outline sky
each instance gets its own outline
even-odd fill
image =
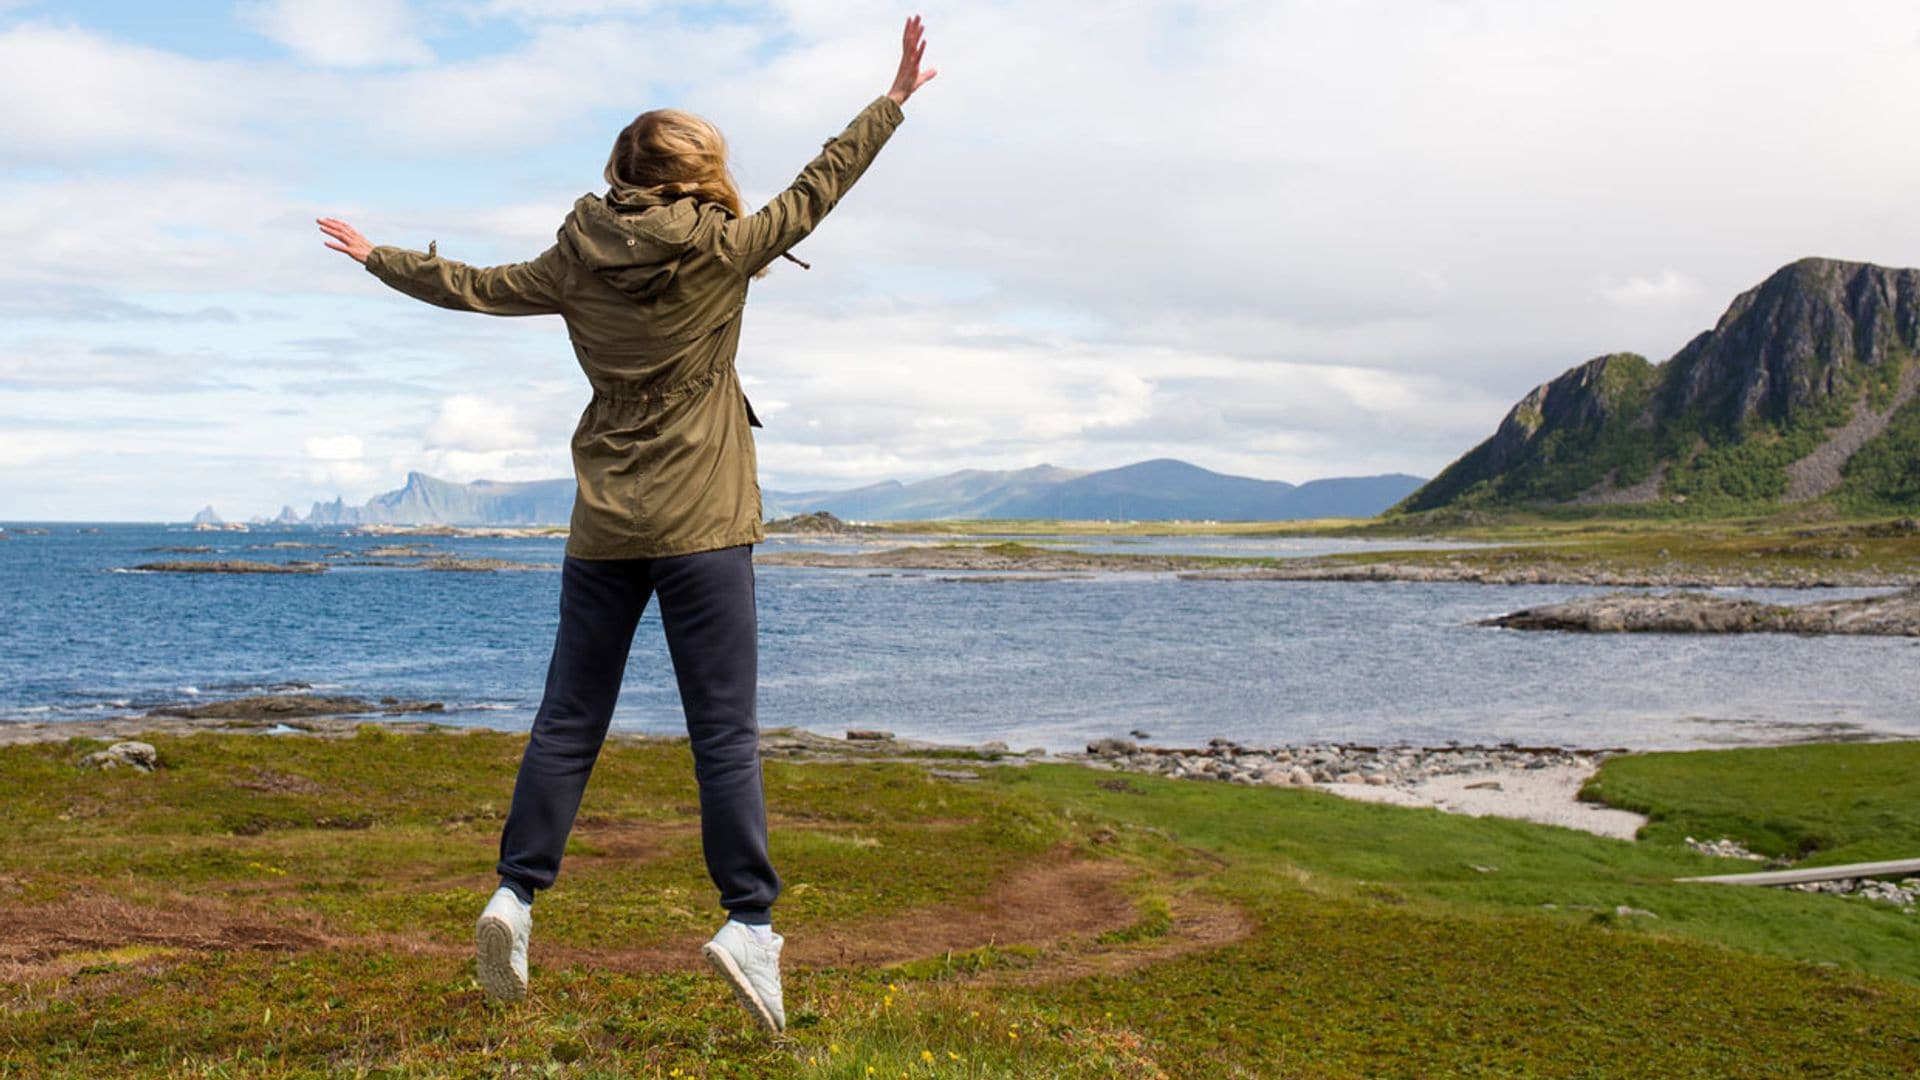
[[[1042,463],[1096,469],[1162,456],[1268,480],[1437,470],[1484,437],[1527,389],[1596,354],[1627,350],[1664,360],[1776,267],[1806,255],[1920,266],[1920,7],[1887,2],[1415,0],[1070,4],[973,0],[924,7],[933,80],[877,162],[815,234],[752,288],[738,364],[758,412],[762,486],[793,491]],[[565,477],[568,438],[589,393],[557,317],[504,319],[438,310],[404,298],[319,242],[314,217],[343,216],[373,239],[485,265],[538,255],[577,195],[596,190],[613,135],[639,111],[670,105],[704,114],[726,131],[747,203],[762,204],[891,80],[905,8],[856,0],[680,4],[639,0],[252,0],[236,3],[0,0],[0,520],[181,520],[208,503],[231,519],[395,489],[412,469],[460,481]]]

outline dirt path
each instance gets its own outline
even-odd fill
[[[996,976],[1006,981],[1027,983],[1130,970],[1148,962],[1239,938],[1251,930],[1247,918],[1231,905],[1192,896],[1175,900],[1169,932],[1132,945],[1101,946],[1098,936],[1134,926],[1140,916],[1126,888],[1138,871],[1123,862],[1073,858],[1065,854],[1014,872],[983,896],[863,922],[793,927],[785,958],[789,969],[883,966],[991,946],[1037,946],[1049,951],[1033,968]],[[467,961],[472,947],[446,927],[441,932],[344,934],[332,933],[319,916],[262,917],[219,898],[193,897],[163,908],[134,903],[105,891],[80,890],[54,905],[12,908],[0,934],[0,983],[63,976],[97,962],[163,962],[183,954],[247,950],[298,952],[329,948],[367,948]],[[531,952],[535,963],[640,973],[704,971],[697,952],[704,935],[626,950],[582,949],[536,938]],[[597,830],[592,842],[631,857],[648,857],[650,842],[625,830]]]

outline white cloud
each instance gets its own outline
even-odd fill
[[[404,0],[263,0],[242,5],[237,11],[241,22],[285,47],[305,61],[325,67],[356,68],[390,64],[416,64],[429,61],[433,56],[417,33],[417,21]]]
[[[409,459],[409,468],[416,468],[440,478],[463,482],[486,479],[506,482],[549,479],[571,475],[564,449],[550,447],[521,451],[477,451],[437,449]],[[405,470],[396,470],[396,476]]]
[[[333,462],[354,461],[364,457],[365,448],[363,440],[354,434],[308,437],[302,445],[307,456],[316,460]]]
[[[203,153],[235,143],[231,122],[251,110],[246,93],[235,93],[235,65],[190,59],[154,48],[110,40],[72,27],[27,23],[0,30],[0,163],[68,158],[119,176],[124,193],[130,156],[141,152]]]
[[[518,19],[536,23],[562,19],[591,18],[599,19],[614,15],[636,16],[649,14],[663,7],[657,0],[488,0],[476,14],[480,17]]]
[[[366,119],[372,132],[408,147],[480,149],[496,154],[496,169],[526,152],[526,144],[568,129],[584,114],[628,113],[603,132],[608,147],[621,124],[649,106],[646,87],[698,83],[718,72],[752,71],[767,33],[751,26],[723,23],[695,27],[677,22],[639,24],[609,21],[536,25],[523,45],[511,50],[373,78],[352,88],[347,108]],[[604,149],[583,161],[579,183],[597,187]]]
[[[1611,303],[1622,308],[1635,308],[1689,301],[1701,292],[1700,282],[1668,268],[1651,275],[1634,276],[1608,283],[1601,287],[1601,293]]]
[[[536,443],[533,433],[520,425],[513,407],[470,395],[457,395],[443,400],[434,419],[425,430],[424,443],[430,449],[465,453],[490,453],[527,447]],[[468,460],[461,468],[471,467],[474,463]]]
[[[929,15],[935,80],[872,170],[801,252],[815,271],[782,266],[755,287],[740,362],[765,419],[761,460],[770,487],[922,476],[968,465],[1115,464],[1161,453],[1277,479],[1394,468],[1430,473],[1485,435],[1517,396],[1583,358],[1625,348],[1664,358],[1775,267],[1809,253],[1910,265],[1920,249],[1920,144],[1895,138],[1920,90],[1909,5],[1863,0],[1841,20],[1815,5],[1722,1],[1556,5],[1496,0],[1435,4],[1126,3],[1101,9],[988,0]],[[794,0],[692,11],[639,0],[502,0],[463,9],[436,2],[326,10],[387,32],[341,40],[297,29],[320,6],[257,5],[248,17],[291,43],[298,59],[199,59],[137,43],[110,28],[27,22],[0,30],[0,162],[25,165],[0,180],[1,383],[74,394],[85,404],[147,388],[248,386],[253,397],[170,395],[210,428],[244,410],[286,410],[276,464],[292,472],[363,463],[377,491],[414,467],[473,476],[565,475],[565,431],[585,395],[557,320],[495,321],[409,304],[316,243],[311,216],[346,215],[371,236],[480,263],[525,258],[545,246],[574,194],[596,187],[605,142],[634,111],[671,103],[705,113],[727,130],[750,202],[773,194],[890,77],[900,11],[872,1]],[[359,459],[302,455],[304,433],[339,431],[342,406],[366,441]],[[436,59],[425,43],[462,21],[498,47]],[[179,445],[197,455],[262,453],[252,438]],[[255,373],[293,357],[320,369],[294,385]],[[230,330],[143,312],[243,312]],[[81,285],[115,318],[82,319]],[[432,417],[402,387],[450,398]],[[246,321],[259,307],[286,313],[278,324]],[[42,295],[68,305],[33,315]]]
[[[57,455],[64,450],[71,450],[71,439],[53,439],[43,432],[31,434],[24,432],[0,431],[0,466],[17,467],[32,464]],[[70,445],[58,445],[63,442]]]

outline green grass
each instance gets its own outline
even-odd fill
[[[1646,838],[1672,844],[1689,835],[1705,840],[1727,836],[1762,854],[1793,858],[1811,866],[1920,857],[1920,741],[1886,744],[1809,745],[1777,748],[1637,755],[1615,761],[1587,787],[1593,797],[1650,815]]]
[[[772,1045],[747,1031],[733,1001],[686,954],[718,920],[699,855],[692,770],[684,742],[613,743],[599,763],[560,883],[536,907],[533,996],[510,1007],[484,1001],[472,978],[468,933],[485,892],[522,739],[495,733],[390,736],[368,726],[359,737],[156,736],[165,767],[153,775],[78,770],[91,741],[0,748],[0,896],[16,926],[71,919],[73,933],[3,954],[30,965],[0,988],[0,1076],[968,1076],[1893,1076],[1920,1070],[1920,918],[1852,898],[1674,883],[1673,877],[1747,867],[1687,851],[1684,832],[1815,848],[1817,857],[1908,851],[1919,832],[1920,746],[1898,744],[1635,756],[1610,760],[1594,789],[1658,815],[1639,843],[1607,840],[1568,830],[1350,802],[1319,793],[1112,774],[1070,765],[977,768],[978,782],[941,782],[913,763],[767,763],[775,856],[787,885],[778,920],[792,942],[845,933],[902,912],[961,911],[1008,877],[1078,858],[1124,862],[1128,916],[1063,939],[1024,944],[995,924],[968,948],[934,949],[891,966],[850,961],[788,972],[789,1039]],[[1243,936],[1200,937],[1195,912],[1231,912]],[[295,928],[305,936],[258,949],[241,930]],[[140,932],[188,904],[195,932]],[[119,905],[105,933],[88,916]],[[1658,918],[1615,915],[1622,904]]]

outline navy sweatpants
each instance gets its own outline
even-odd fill
[[[699,790],[704,854],[723,907],[742,922],[766,923],[781,886],[769,857],[755,705],[757,678],[757,623],[751,545],[671,557],[624,560],[564,559],[559,626],[544,693],[518,773],[511,808],[502,833],[497,869],[503,884],[531,903],[534,891],[552,886],[588,779],[607,732],[638,620],[651,596],[655,596],[685,711]]]

